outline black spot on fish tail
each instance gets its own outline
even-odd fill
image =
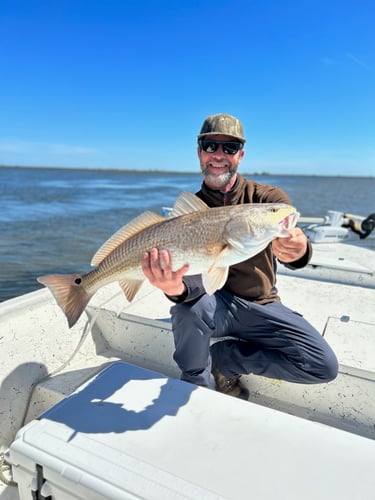
[[[63,311],[68,321],[69,328],[71,328],[78,320],[92,296],[92,293],[87,292],[82,285],[82,277],[78,275],[46,275],[38,278],[38,281],[48,287],[54,296],[58,304]]]

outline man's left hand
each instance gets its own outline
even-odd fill
[[[305,254],[307,250],[307,237],[298,226],[290,231],[290,236],[283,238],[276,238],[272,243],[273,251],[278,260],[282,262],[288,263],[296,261],[302,258]]]

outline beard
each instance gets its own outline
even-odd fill
[[[212,186],[217,188],[221,188],[227,185],[236,173],[237,167],[229,166],[227,170],[221,174],[215,175],[210,173],[208,168],[205,164],[201,163],[201,170],[207,183]]]

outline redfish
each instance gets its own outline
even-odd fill
[[[141,268],[141,261],[145,253],[153,248],[166,249],[170,252],[173,270],[177,270],[185,264],[189,264],[188,274],[201,274],[206,293],[211,294],[223,287],[227,279],[229,266],[248,259],[262,251],[274,238],[287,236],[296,223],[299,215],[295,208],[285,203],[259,204],[245,204],[210,208],[196,196],[184,191],[177,199],[171,214],[166,218],[152,212],[145,212],[131,221],[114,234],[101,246],[92,259],[91,265],[97,268],[86,274],[60,275],[46,275],[38,278],[39,282],[49,287],[59,305],[65,314],[70,328],[77,322],[91,298],[99,288],[111,282],[118,281],[129,302],[133,300],[145,278]]]

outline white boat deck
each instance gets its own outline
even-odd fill
[[[129,305],[117,285],[111,285],[100,290],[91,301],[87,311],[72,329],[68,330],[64,316],[46,288],[4,303],[0,307],[0,342],[3,355],[0,382],[0,412],[2,420],[0,431],[0,450],[5,451],[12,441],[20,427],[72,392],[82,383],[113,361],[122,360],[179,379],[179,371],[172,358],[173,346],[169,311],[171,304],[161,292],[145,284],[134,302]],[[295,384],[253,376],[244,377],[250,391],[250,402],[343,430],[371,441],[375,447],[375,363],[373,354],[375,350],[375,289],[367,284],[362,286],[320,281],[319,277],[286,271],[278,277],[278,287],[284,303],[300,312],[324,335],[338,356],[340,364],[339,377],[329,384],[311,385]],[[2,500],[18,499],[17,489],[1,485],[0,496]],[[362,265],[374,270],[373,261],[365,260]]]

